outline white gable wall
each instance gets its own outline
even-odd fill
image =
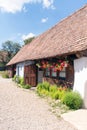
[[[84,100],[84,104],[87,109],[86,103],[87,105],[87,99],[84,98],[87,97],[86,94],[87,96],[87,92],[85,92],[87,89],[87,57],[83,57],[75,60],[74,61],[74,85],[73,90],[75,90],[79,92]]]
[[[16,65],[16,75],[22,77],[24,77],[24,63],[20,63]]]

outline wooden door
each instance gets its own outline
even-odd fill
[[[24,69],[24,80],[26,84],[30,84],[32,86],[36,86],[36,66],[34,65],[27,65],[29,66],[25,66]]]

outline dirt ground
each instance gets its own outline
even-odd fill
[[[0,130],[77,130],[72,125],[65,121],[61,118],[56,117],[50,110],[49,112],[50,107],[47,102],[46,102],[35,94],[35,92],[30,90],[25,90],[21,88],[17,87],[17,85],[10,79],[4,79],[0,77]]]

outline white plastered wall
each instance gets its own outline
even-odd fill
[[[16,65],[16,75],[22,77],[24,77],[24,63],[20,63]]]
[[[87,107],[87,99],[84,98],[87,97],[86,94],[87,96],[87,92],[85,92],[87,89],[87,57],[84,57],[74,60],[74,85],[73,90],[74,90],[78,91],[81,95],[84,101],[84,105],[86,109]]]

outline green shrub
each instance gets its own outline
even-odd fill
[[[48,91],[49,91],[50,85],[48,82],[43,82],[42,84],[42,88]]]
[[[19,85],[21,82],[21,77],[17,76],[16,81]]]
[[[15,74],[14,77],[11,79],[16,82],[16,80],[17,76]]]
[[[39,92],[39,95],[45,97],[49,95],[49,92],[47,90],[43,89]]]
[[[40,96],[47,96],[49,92],[48,93],[50,85],[50,84],[46,82],[42,83],[39,83],[37,86],[37,92],[39,95]]]
[[[52,85],[51,87],[50,85],[50,91],[49,89],[50,93],[50,96],[54,99],[60,99],[60,101],[63,97],[66,91],[67,90],[62,89],[60,90],[56,85]]]
[[[53,99],[58,99],[59,97],[58,91],[57,90],[57,86],[55,85],[51,85],[49,89],[49,96]]]
[[[20,85],[25,85],[24,80],[24,78],[20,78]]]
[[[15,74],[12,80],[19,84],[20,84],[21,80],[21,77],[20,77],[16,75]]]
[[[62,100],[62,99],[66,93],[66,91],[65,90],[59,91],[58,89],[59,93],[58,91],[59,95],[59,99]]]
[[[20,77],[16,75],[15,74],[12,80],[16,82],[21,85],[24,85],[24,78],[22,77]]]
[[[22,85],[22,88],[29,89],[31,88],[31,85],[27,84],[26,85]]]
[[[44,89],[48,91],[49,91],[50,85],[48,82],[42,82],[44,83],[40,83],[37,85],[37,89]]]
[[[68,88],[63,87],[65,88],[61,87],[57,87],[56,85],[49,85],[49,83],[45,82],[43,83],[39,83],[37,86],[37,92],[40,96],[44,97],[47,96],[51,97],[51,98],[56,100],[60,99],[60,101],[66,105],[71,109],[77,109],[81,108],[82,104],[82,99],[79,93],[75,92],[72,91],[67,89]]]
[[[43,87],[42,83],[39,83],[37,86],[37,90],[38,94],[40,91],[41,89],[42,91]]]
[[[55,85],[51,85],[49,89],[49,91],[54,93],[55,92],[57,91],[57,86]]]
[[[53,99],[58,100],[56,99],[61,99],[63,96],[65,92],[65,90],[61,89],[63,90],[59,90],[57,86],[55,85],[51,85],[47,82],[43,82],[45,83],[39,83],[37,86],[37,92],[41,97],[41,95],[44,96],[49,96]]]
[[[13,78],[13,82],[14,80],[18,85],[18,86],[22,88],[29,89],[31,88],[31,85],[27,84],[24,83],[24,78],[22,77],[16,76],[16,74]]]
[[[9,78],[8,72],[6,71],[5,70],[2,74],[2,77],[5,78]]]
[[[63,98],[62,101],[63,103],[67,105],[70,109],[78,109],[82,107],[82,99],[79,93],[77,92],[72,92],[74,91],[70,92],[66,92],[66,93]]]
[[[59,99],[59,92],[57,91],[52,93],[51,94],[51,98],[55,99],[55,100]]]

